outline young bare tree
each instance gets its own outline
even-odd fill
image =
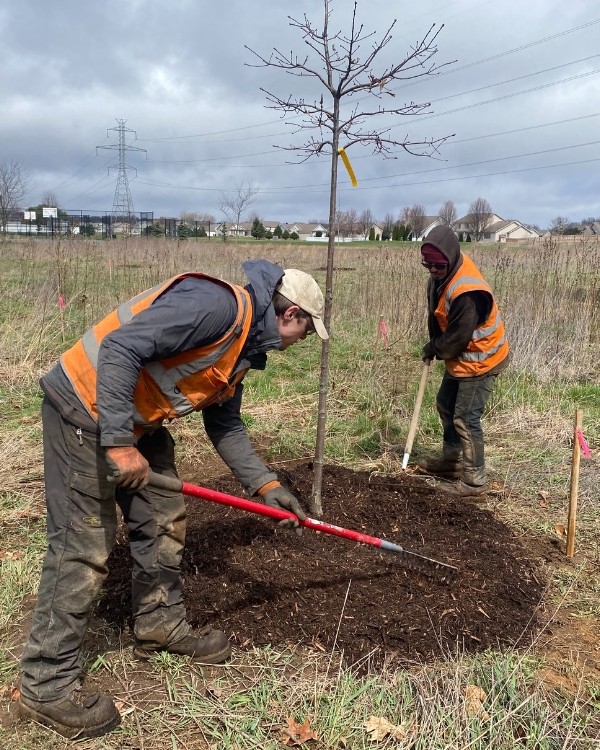
[[[410,207],[406,206],[400,210],[398,218],[397,223],[406,227],[408,227],[409,223],[410,213]]]
[[[367,239],[371,228],[375,222],[374,216],[371,210],[367,208],[362,211],[360,215],[359,222],[359,229],[364,238]]]
[[[57,194],[50,190],[47,190],[43,192],[42,201],[41,205],[47,207],[52,207],[59,208],[60,206]]]
[[[488,228],[493,222],[493,213],[490,205],[486,199],[479,197],[470,204],[467,222],[467,229],[473,241],[480,241]]]
[[[350,209],[347,211],[342,211],[340,210],[336,211],[335,229],[336,234],[342,237],[350,237],[355,234],[359,219],[355,209]]]
[[[441,207],[438,215],[444,224],[453,229],[457,219],[457,211],[455,205],[452,200],[447,200]]]
[[[414,140],[393,135],[390,126],[379,128],[369,122],[381,117],[415,115],[428,110],[430,103],[394,105],[390,107],[381,104],[385,97],[394,97],[393,82],[430,76],[441,68],[431,61],[437,50],[436,41],[439,31],[432,26],[425,36],[413,46],[400,62],[375,68],[378,56],[391,43],[395,20],[379,39],[357,22],[357,1],[353,6],[349,32],[330,32],[331,0],[323,0],[324,18],[322,27],[318,27],[305,16],[301,21],[289,16],[290,25],[299,31],[308,50],[304,56],[282,52],[275,47],[268,58],[247,47],[259,59],[255,66],[276,67],[298,78],[308,77],[325,89],[326,94],[314,99],[292,94],[282,97],[263,89],[271,108],[301,119],[291,123],[297,133],[308,131],[305,142],[283,148],[300,154],[301,161],[325,155],[331,159],[329,214],[329,227],[335,227],[339,148],[348,149],[357,144],[371,147],[374,153],[392,157],[395,148],[420,156],[431,156],[447,138]],[[328,375],[329,341],[323,341],[322,346],[317,431],[312,498],[312,513],[322,514],[321,494],[324,453]],[[329,231],[324,322],[329,331],[332,316],[334,249],[334,231]],[[342,112],[341,104],[352,96],[354,104]],[[363,54],[362,47],[368,39],[369,46]]]
[[[393,215],[388,212],[385,216],[383,220],[382,233],[382,240],[390,240],[392,237],[394,226],[396,222]]]
[[[239,226],[245,213],[250,206],[255,196],[259,191],[259,186],[252,182],[245,183],[241,182],[235,184],[234,189],[228,193],[222,193],[218,204],[218,208],[225,216],[231,224],[235,223],[237,225],[236,232],[239,232]],[[231,232],[231,226],[228,231]]]
[[[566,217],[562,216],[558,216],[552,220],[550,226],[550,230],[553,235],[557,235],[562,236],[569,225],[571,221]]]
[[[5,232],[10,218],[11,212],[19,208],[24,198],[28,194],[30,183],[30,178],[25,171],[22,163],[16,160],[0,163],[0,223],[3,232]]]
[[[412,231],[417,240],[421,237],[427,225],[426,218],[426,211],[424,206],[420,204],[414,204],[409,210],[407,220],[408,225]]]

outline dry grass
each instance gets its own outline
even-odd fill
[[[535,660],[512,654],[489,654],[471,660],[457,654],[431,668],[358,677],[352,670],[336,670],[338,656],[270,651],[241,656],[218,677],[193,671],[184,662],[155,664],[152,675],[139,673],[130,661],[129,646],[113,633],[91,676],[104,675],[128,710],[122,730],[106,739],[80,743],[81,748],[141,747],[279,748],[280,726],[287,716],[310,717],[324,747],[372,747],[363,725],[369,715],[380,715],[406,728],[406,740],[381,742],[380,747],[451,748],[591,748],[599,740],[591,705],[597,706],[597,688],[573,672],[568,694],[557,695],[546,688]],[[0,548],[26,553],[3,567],[2,626],[19,617],[22,596],[34,590],[43,542],[39,507],[43,498],[38,378],[56,361],[61,351],[118,303],[176,273],[194,268],[243,284],[242,261],[257,256],[314,273],[323,283],[326,248],[322,246],[169,242],[149,239],[106,242],[76,241],[53,243],[32,240],[3,243],[0,309],[0,477],[2,489]],[[488,506],[525,536],[546,537],[565,519],[573,406],[586,398],[586,430],[593,443],[600,438],[596,388],[599,384],[598,291],[600,287],[600,252],[597,245],[581,240],[559,245],[471,247],[467,249],[497,292],[514,354],[511,370],[498,382],[486,420],[489,462],[500,488]],[[421,367],[418,352],[426,336],[425,279],[415,244],[391,247],[339,247],[334,284],[333,350],[327,447],[331,459],[352,467],[390,474],[399,473],[403,442]],[[311,454],[316,416],[318,350],[307,343],[298,348],[292,366],[285,354],[273,353],[274,368],[248,379],[243,415],[253,440],[276,460]],[[581,613],[600,613],[600,546],[597,540],[597,482],[600,465],[596,459],[581,466],[579,568],[562,570],[552,595],[568,592]],[[198,419],[186,418],[173,425],[181,461],[190,466],[205,464],[213,453]],[[433,404],[437,380],[431,378],[415,449],[424,452],[440,445],[439,423]],[[3,738],[7,750],[66,746],[65,742],[20,724]],[[470,683],[484,687],[490,721],[466,713],[464,691]],[[390,332],[390,348],[373,361],[376,326],[382,314]],[[7,655],[0,665],[11,680],[15,662]],[[68,304],[63,314],[56,301],[59,292]],[[546,508],[539,504],[538,491],[546,492]],[[216,680],[221,693],[218,697],[208,689]]]

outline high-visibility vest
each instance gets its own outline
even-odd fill
[[[146,430],[156,428],[166,419],[174,419],[232,397],[237,384],[245,374],[245,369],[233,375],[234,369],[248,336],[252,319],[252,305],[250,295],[244,288],[201,273],[184,273],[154,287],[124,303],[85,333],[81,339],[61,356],[61,364],[77,394],[91,416],[97,421],[98,417],[96,394],[98,357],[101,343],[105,336],[128,322],[136,315],[150,306],[159,296],[179,280],[189,277],[206,279],[225,288],[236,298],[237,314],[233,325],[219,340],[206,346],[187,350],[170,358],[146,364],[141,370],[134,391],[134,429],[138,436]]]
[[[504,327],[491,288],[470,258],[463,254],[462,264],[448,281],[441,295],[434,314],[442,331],[447,329],[449,311],[453,300],[465,292],[480,291],[486,292],[492,298],[492,308],[486,320],[475,328],[472,338],[465,350],[455,359],[445,361],[448,372],[455,377],[473,377],[489,371],[505,359],[509,351],[509,346]]]

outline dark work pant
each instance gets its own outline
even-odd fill
[[[117,524],[116,507],[118,502],[129,529],[129,540],[133,562],[132,601],[135,637],[151,648],[175,643],[185,637],[189,631],[181,598],[180,561],[185,538],[185,506],[182,494],[147,487],[134,495],[117,488],[106,479],[111,473],[97,435],[78,428],[63,418],[47,397],[42,404],[48,548],[45,557],[31,630],[22,659],[23,675],[21,689],[25,696],[38,701],[54,701],[66,695],[76,686],[81,666],[81,648],[90,609],[97,600],[107,573],[106,561],[114,544]],[[137,446],[155,472],[176,477],[173,440],[165,427],[140,438]]]
[[[443,453],[446,458],[459,458],[462,454],[463,480],[472,485],[483,485],[485,480],[484,438],[481,423],[481,418],[486,404],[492,392],[496,375],[475,379],[452,379],[445,373],[435,401],[443,426]]]

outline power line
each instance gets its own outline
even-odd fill
[[[434,113],[425,115],[417,119],[408,121],[397,125],[393,125],[389,127],[390,130],[398,127],[439,117],[495,102],[504,100],[525,94],[530,93],[557,85],[586,77],[600,72],[600,68],[578,75],[530,88],[519,92],[515,92],[483,101],[439,113]]]
[[[445,147],[451,146],[468,142],[478,140],[544,128],[556,125],[569,123],[600,116],[600,112],[590,114],[531,126],[475,136],[458,140],[452,140],[445,143]],[[279,149],[263,152],[232,157],[219,157],[208,159],[182,160],[177,161],[148,159],[147,161],[151,163],[178,164],[187,164],[191,165],[202,164],[223,159],[245,158],[247,157],[267,154],[282,153]],[[283,162],[275,164],[227,165],[228,168],[262,168],[266,167],[270,168],[289,167],[309,167],[314,168],[314,162],[302,162],[296,163]],[[369,159],[373,157],[373,154],[365,154],[363,155],[352,155],[352,162],[361,159]]]
[[[557,85],[600,72],[600,68],[582,74],[557,81],[548,83],[519,92],[515,92],[495,98],[445,112],[421,116],[417,119],[391,126],[395,128],[434,117],[437,117],[493,102],[536,91],[540,89]],[[597,54],[532,73],[498,82],[433,100],[433,103],[477,92],[492,87],[498,86],[562,68],[574,64],[600,57],[600,54]],[[188,164],[238,159],[270,154],[279,153],[279,149],[242,155],[220,157],[213,157],[209,159],[183,160],[156,160],[152,159],[146,160],[157,163]]]
[[[540,155],[569,150],[594,145],[600,144],[600,140],[597,140],[589,142],[583,143],[532,152],[510,156],[501,157],[463,164],[451,166],[439,167],[431,169],[390,175],[383,177],[365,178],[360,182],[375,181],[419,174],[423,174],[452,169],[458,169],[495,162]]]
[[[556,168],[575,165],[594,163],[600,161],[600,157],[552,165],[548,165],[496,172],[437,179],[433,180],[414,182],[380,186],[339,188],[343,192],[354,192],[362,190],[384,189],[437,183],[501,175]],[[225,192],[231,189],[197,187],[176,185],[139,179],[140,184],[173,189],[209,192]],[[313,190],[320,185],[308,186],[293,186],[261,189],[261,194],[275,194],[284,189],[294,190],[301,193],[304,188],[310,188],[312,192],[326,193],[326,190]]]
[[[556,34],[505,51],[452,69],[438,74],[437,77],[447,76],[466,69],[533,47],[595,25],[600,23],[600,19],[596,19],[566,30],[562,31]],[[242,131],[280,122],[285,118],[277,118],[279,119],[267,121],[253,125],[244,127],[198,134],[179,136],[175,136],[152,139],[138,139],[141,141],[150,141],[154,142],[167,141],[175,141],[181,139],[200,138]],[[402,85],[390,90],[397,90],[422,83],[424,79],[420,79]],[[298,118],[289,118],[285,121],[290,121]],[[274,136],[256,136],[257,138]],[[355,102],[360,100],[354,99]]]
[[[561,37],[592,26],[600,23],[600,19],[597,19],[558,33],[494,55],[448,70],[436,74],[437,79],[438,78],[453,74],[481,64],[495,60]],[[408,82],[400,86],[390,88],[390,91],[398,91],[418,84],[424,82],[424,78]],[[361,101],[364,97],[354,101]]]
[[[460,96],[478,92],[494,86],[498,86],[532,77],[563,68],[568,66],[600,57],[600,54],[596,54],[591,56],[573,61],[532,73],[509,79],[500,82],[488,84],[471,90],[450,95],[436,99],[432,99],[431,104]]]

